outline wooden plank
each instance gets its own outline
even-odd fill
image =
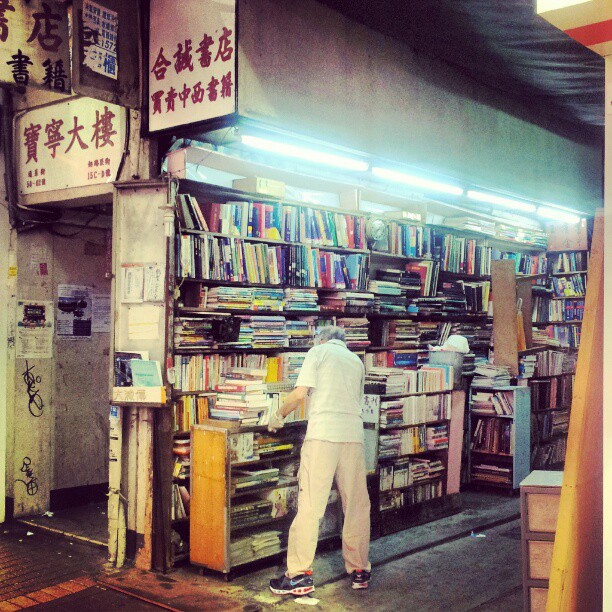
[[[532,282],[530,278],[525,278],[517,277],[516,281],[517,285],[517,297],[522,300],[522,306],[523,324],[526,342],[526,348],[528,349],[532,347],[532,319],[533,303]]]
[[[547,612],[562,610],[598,610],[602,609],[603,555],[602,547],[603,519],[602,500],[603,496],[602,469],[603,438],[602,434],[603,406],[603,262],[604,252],[603,229],[603,212],[599,212],[595,220],[581,343],[579,351],[568,436],[566,459],[552,563],[547,606]]]
[[[229,509],[227,505],[227,462],[226,432],[197,428],[192,431],[192,469],[190,515],[190,559],[192,563],[220,571],[229,571],[229,560],[226,553],[227,549],[226,537],[228,532],[227,525]]]
[[[493,323],[494,364],[509,366],[511,375],[518,376],[518,354],[517,344],[518,340],[517,327],[517,298],[515,265],[512,260],[498,260],[492,262],[492,285],[494,314]]]
[[[449,442],[447,466],[447,473],[446,494],[458,493],[460,486],[461,463],[463,439],[463,429],[465,409],[465,391],[453,391],[451,402],[451,416],[449,436]]]

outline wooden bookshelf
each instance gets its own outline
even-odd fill
[[[499,386],[501,387],[471,385],[467,437],[469,441],[468,458],[469,481],[471,485],[500,487],[510,490],[517,489],[530,470],[530,391],[527,387],[517,386]],[[504,394],[512,408],[512,415],[484,415],[473,412],[474,398],[475,393],[492,394]],[[500,450],[507,447],[510,452]],[[488,473],[491,479],[487,478]]]

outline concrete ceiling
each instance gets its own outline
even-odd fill
[[[604,113],[604,60],[535,14],[534,0],[317,0],[353,20],[385,34],[423,53],[437,58],[465,73],[467,77],[502,91],[538,113],[545,112],[575,126],[603,137]]]

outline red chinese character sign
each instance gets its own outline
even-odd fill
[[[185,125],[233,114],[236,106],[236,59],[237,49],[235,0],[185,0],[180,3],[169,0],[151,0],[150,7],[149,64],[149,128],[152,132]]]
[[[26,4],[25,0],[0,0],[0,82],[23,88],[35,86],[55,92],[69,94],[71,90],[68,23],[66,3],[49,0],[32,0]]]
[[[89,98],[77,98],[69,101],[30,110],[19,116],[16,122],[15,142],[17,147],[18,177],[19,194],[27,194],[107,183],[115,181],[124,150],[126,126],[126,110],[122,107]]]

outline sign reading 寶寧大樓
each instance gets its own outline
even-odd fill
[[[236,0],[184,0],[180,4],[170,0],[151,0],[150,8],[149,63],[149,130],[153,132],[228,115],[235,112],[236,62],[237,45],[236,30]]]
[[[0,0],[0,82],[23,88],[34,86],[58,93],[69,94],[71,90],[70,49],[68,17],[66,3],[49,0]]]
[[[15,144],[17,151],[18,184],[19,194],[30,194],[105,183],[115,182],[124,150],[126,127],[126,111],[122,107],[89,98],[76,98],[68,101],[33,109],[24,113],[17,118],[15,125]]]

